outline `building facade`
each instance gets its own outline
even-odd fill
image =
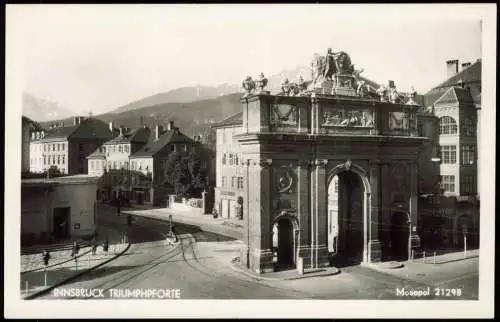
[[[438,150],[439,182],[440,191],[427,193],[421,198],[423,227],[426,231],[423,244],[431,248],[439,248],[444,247],[463,248],[466,243],[470,247],[479,247],[479,199],[478,180],[479,176],[478,159],[478,145],[480,141],[478,137],[480,123],[479,118],[481,106],[481,61],[459,65],[459,60],[451,60],[446,62],[447,70],[447,79],[424,95],[425,104],[428,108],[433,110],[437,121],[437,137],[433,141]]]
[[[91,177],[87,175],[77,175],[46,179],[26,179],[21,181],[21,240],[23,245],[41,243],[50,240],[62,240],[77,237],[88,237],[94,233],[96,226],[96,201],[97,177]]]
[[[172,186],[168,181],[165,172],[168,159],[171,153],[176,152],[184,156],[188,154],[197,144],[194,140],[186,136],[175,126],[173,122],[169,122],[165,131],[160,125],[156,127],[154,139],[149,142],[137,151],[130,155],[130,168],[132,171],[142,175],[135,180],[136,184],[132,186],[132,192],[145,203],[150,203],[154,205],[159,205],[166,206],[169,199],[168,195],[173,193]],[[150,178],[151,182],[149,193],[144,190],[144,176]]]
[[[22,153],[21,156],[21,172],[28,172],[32,170],[32,168],[36,168],[36,164],[40,159],[39,155],[38,150],[32,149],[29,142],[36,140],[40,140],[40,137],[43,137],[45,132],[43,128],[39,124],[24,116],[22,116],[22,121],[21,148]],[[32,158],[32,153],[36,154]],[[35,164],[35,160],[37,161]]]
[[[375,262],[383,260],[407,260],[420,246],[418,196],[419,181],[418,172],[420,156],[430,138],[419,136],[418,122],[422,109],[413,100],[413,94],[398,93],[391,81],[389,87],[367,88],[353,69],[348,55],[342,52],[338,58],[331,57],[332,67],[323,75],[316,67],[313,82],[294,84],[295,91],[286,88],[277,95],[263,90],[266,82],[258,79],[254,83],[246,81],[247,94],[242,98],[241,132],[232,138],[238,142],[238,162],[243,164],[243,198],[244,246],[240,258],[242,264],[255,272],[262,273],[301,265],[312,268],[327,266],[333,262]],[[224,153],[234,153],[232,149],[221,151],[217,164],[222,173],[216,175],[221,185],[223,175],[233,170],[223,168]]]
[[[30,143],[30,150],[39,151],[42,144],[42,163],[37,163],[35,169],[39,171],[44,172],[51,168],[56,168],[63,174],[71,175],[88,173],[88,163],[86,157],[91,154],[94,150],[104,142],[112,138],[112,133],[104,122],[91,118],[85,119],[81,117],[75,117],[73,126],[58,126],[50,129],[43,137],[38,139],[36,137]]]
[[[87,157],[89,173],[100,177],[98,194],[101,201],[110,201],[118,199],[125,201],[130,201],[137,200],[132,195],[132,180],[140,174],[132,171],[129,158],[131,154],[137,151],[147,143],[151,135],[151,131],[148,127],[143,127],[133,130],[122,127],[118,128],[118,135],[97,148],[94,152]],[[113,123],[110,123],[110,130],[114,128]]]
[[[243,216],[242,205],[243,207],[244,181],[244,161],[238,140],[237,141],[236,136],[242,133],[242,113],[241,112],[227,118],[219,123],[212,125],[216,133],[216,180],[214,208],[222,218],[242,220]]]

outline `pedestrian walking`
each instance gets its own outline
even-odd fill
[[[79,249],[80,248],[77,242],[78,241],[74,241],[72,248],[71,258],[72,257],[76,257],[78,255]]]
[[[107,237],[106,237],[105,241],[103,245],[103,251],[107,257],[108,254],[109,244],[109,241]]]

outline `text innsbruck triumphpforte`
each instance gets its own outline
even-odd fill
[[[128,289],[114,288],[110,289],[92,288],[55,288],[52,293],[53,297],[72,298],[79,298],[86,299],[99,298],[122,299],[130,298],[135,299],[181,299],[181,293],[180,289],[158,289],[154,288],[142,289]]]

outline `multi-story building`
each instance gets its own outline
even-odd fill
[[[59,126],[50,129],[48,133],[42,138],[38,140],[36,138],[29,145],[33,144],[33,150],[35,150],[41,145],[43,146],[42,155],[42,173],[53,167],[57,168],[61,173],[71,175],[88,173],[88,166],[86,157],[104,142],[112,138],[112,133],[105,122],[91,118],[85,119],[82,117],[75,117],[74,122],[72,126]]]
[[[22,150],[22,159],[21,164],[22,166],[21,171],[24,172],[32,171],[35,166],[35,161],[40,161],[40,156],[36,151],[35,153],[36,155],[32,157],[32,152],[34,152],[30,145],[30,141],[39,140],[41,135],[43,138],[44,131],[39,124],[24,116],[22,116],[22,142],[21,146]]]
[[[137,176],[142,176],[130,170],[129,158],[131,154],[137,151],[145,145],[150,138],[151,131],[147,126],[132,130],[120,126],[118,136],[106,142],[87,157],[88,163],[89,174],[100,177],[99,193],[98,194],[102,200],[112,200],[120,196],[122,200],[130,200],[131,181]],[[110,130],[114,127],[110,122]]]
[[[31,141],[29,144],[29,171],[33,173],[40,173],[44,172],[43,155],[43,146],[42,140],[45,136],[46,132],[42,130],[43,131],[32,132]]]
[[[97,178],[86,175],[77,175],[52,178],[25,179],[21,181],[21,194],[22,198],[21,209],[21,245],[40,244],[52,240],[64,240],[77,237],[90,237],[96,230],[96,194]]]
[[[129,158],[130,162],[130,171],[140,173],[152,180],[152,184],[149,192],[144,190],[144,185],[142,180],[134,183],[134,179],[131,180],[132,189],[131,193],[132,197],[146,203],[151,203],[155,205],[162,205],[166,203],[168,199],[168,194],[173,192],[172,186],[167,179],[165,173],[168,157],[173,152],[177,152],[183,155],[187,155],[197,144],[194,140],[185,135],[175,126],[173,122],[169,122],[166,131],[163,131],[163,127],[158,125],[155,130],[154,135],[154,139],[150,141],[140,149],[131,154]]]
[[[478,159],[478,145],[480,141],[478,137],[479,121],[481,102],[481,60],[472,63],[465,63],[459,66],[459,60],[451,60],[446,62],[447,70],[447,78],[444,82],[433,88],[424,96],[424,103],[427,108],[432,110],[437,120],[437,135],[431,140],[437,156],[440,193],[422,191],[428,195],[421,199],[421,213],[423,221],[423,228],[428,231],[423,236],[428,236],[429,244],[435,247],[443,246],[456,247],[463,247],[465,243],[473,247],[478,245],[479,235],[479,201],[478,180],[479,176]],[[430,182],[428,175],[425,179],[427,186],[434,186],[434,182]]]
[[[238,219],[242,219],[242,210],[244,182],[244,161],[240,149],[240,144],[234,137],[242,132],[242,111],[231,116],[212,126],[216,133],[216,177],[215,200],[214,206],[218,214],[224,218]]]

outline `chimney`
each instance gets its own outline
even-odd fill
[[[457,60],[449,60],[446,62],[447,68],[447,73],[446,77],[449,78],[450,78],[457,74],[458,72],[459,65],[459,61]]]
[[[114,129],[114,123],[115,122],[111,121],[109,123],[109,129],[112,133]]]
[[[124,127],[122,126],[120,126],[119,129],[119,135],[122,136],[123,136],[124,131]]]
[[[461,69],[464,69],[470,66],[471,64],[471,62],[465,62],[467,63],[462,63],[461,67],[463,68]]]
[[[35,132],[35,137],[36,139],[40,139],[40,132],[36,131],[38,132]]]
[[[34,140],[36,139],[36,132],[32,132],[31,135],[32,133],[31,137],[33,141]]]
[[[174,123],[173,121],[169,121],[168,124],[168,128],[167,128],[169,131],[174,129]]]
[[[78,117],[74,117],[74,125],[79,125],[80,118]]]
[[[163,129],[164,128],[160,125],[156,125],[155,134],[155,139],[158,140],[162,133]]]
[[[43,131],[41,131],[41,138],[43,139],[45,135],[45,132]]]
[[[85,118],[84,116],[80,116],[79,119],[79,124],[82,124],[84,122]]]
[[[395,88],[395,85],[393,80],[389,80],[388,83],[388,87],[391,88]]]

